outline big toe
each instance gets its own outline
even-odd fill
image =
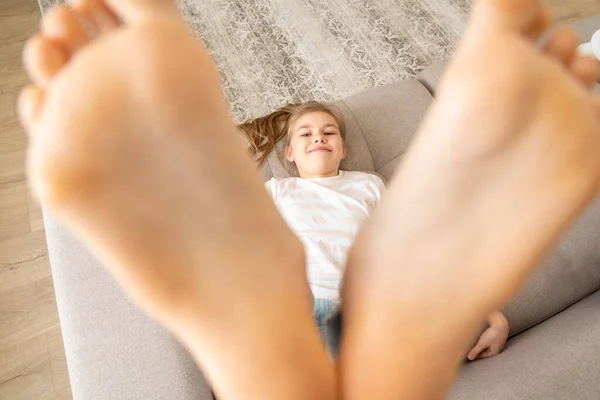
[[[125,20],[131,22],[135,22],[149,18],[172,17],[180,17],[180,13],[174,0],[105,0],[107,5],[118,15],[120,16]]]
[[[471,18],[471,27],[476,30],[499,29],[506,31],[512,31],[529,36],[533,39],[537,39],[538,36],[548,28],[551,23],[552,18],[549,9],[539,0],[480,0],[475,4]]]

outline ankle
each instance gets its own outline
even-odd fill
[[[284,319],[256,316],[245,320],[231,321],[229,329],[215,329],[214,335],[198,337],[191,331],[179,335],[200,365],[207,374],[207,378],[214,386],[217,397],[254,399],[331,400],[336,398],[336,383],[334,367],[329,358],[311,316],[304,311],[290,309],[286,313],[288,318]],[[206,326],[199,330],[206,332]]]

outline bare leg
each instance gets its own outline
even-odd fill
[[[557,33],[543,53],[536,50],[533,41],[550,25],[549,11],[537,0],[479,0],[459,50],[442,81],[437,98],[377,212],[361,232],[350,255],[343,296],[345,307],[345,330],[341,353],[341,389],[345,399],[443,399],[453,380],[470,340],[487,314],[501,306],[514,295],[559,236],[598,192],[600,177],[600,101],[589,92],[597,72],[594,59],[576,56],[577,37],[568,29]]]
[[[205,48],[193,38],[171,0],[81,0],[75,3],[75,13],[63,6],[55,7],[45,18],[42,33],[31,40],[24,51],[25,64],[35,84],[23,90],[19,103],[23,122],[31,136],[27,169],[31,187],[46,208],[55,214],[90,247],[136,301],[183,340],[215,387],[219,399],[329,399],[334,397],[334,372],[311,316],[311,296],[306,280],[302,245],[281,218],[269,198],[248,155],[240,143],[220,87],[218,73]],[[91,42],[84,26],[92,29],[98,37]],[[126,25],[119,25],[117,16],[124,18]]]

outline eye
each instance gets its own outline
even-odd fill
[[[301,134],[300,136],[302,137],[306,137],[310,136],[310,133],[306,132],[308,133]]]
[[[336,135],[336,132],[327,132],[326,135]]]

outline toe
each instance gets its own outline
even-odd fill
[[[22,89],[19,94],[17,106],[19,118],[27,130],[30,130],[35,123],[42,107],[45,91],[40,87],[33,85],[29,85]]]
[[[498,29],[514,31],[524,34],[529,34],[530,32],[544,28],[550,23],[545,20],[550,18],[550,14],[542,4],[540,0],[479,0],[475,5],[473,11],[471,24],[478,30]]]
[[[135,22],[141,20],[154,17],[176,16],[180,16],[175,0],[105,0],[106,4],[118,15],[127,21]]]
[[[550,8],[545,5],[542,5],[540,12],[538,12],[531,25],[526,29],[525,34],[529,37],[534,41],[538,40],[551,26],[553,21],[553,16]]]
[[[555,58],[560,62],[567,66],[573,61],[577,53],[577,48],[580,43],[580,39],[575,31],[568,27],[562,27],[554,33],[544,47],[545,52]]]
[[[68,60],[68,52],[64,46],[59,42],[44,36],[39,35],[34,37],[27,42],[23,51],[23,59],[24,65],[32,81],[37,84],[43,86],[47,84],[52,78]]]
[[[88,33],[73,11],[65,6],[57,6],[48,12],[44,17],[42,29],[44,35],[55,40],[62,42],[72,55],[89,41],[89,37]]]
[[[89,27],[95,35],[105,33],[118,27],[120,23],[118,18],[106,4],[101,0],[75,0],[72,2],[75,10],[90,26]]]
[[[569,66],[569,68],[572,72],[585,86],[589,88],[593,87],[599,78],[599,73],[598,60],[594,57],[587,55],[577,55],[574,59]]]

